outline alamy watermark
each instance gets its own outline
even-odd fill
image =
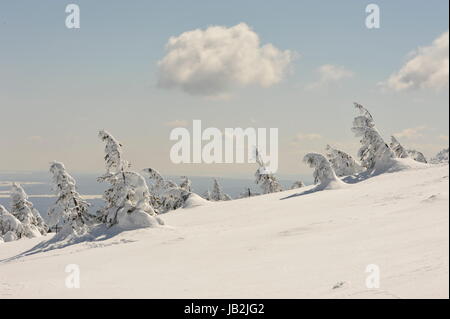
[[[380,9],[378,5],[373,3],[368,5],[367,5],[365,10],[368,14],[366,17],[365,23],[367,28],[370,29],[379,29],[380,27]]]
[[[172,162],[176,164],[185,163],[204,163],[208,164],[219,163],[256,163],[255,150],[257,148],[259,154],[266,164],[268,171],[275,173],[278,168],[278,128],[271,128],[267,130],[266,128],[225,128],[222,132],[219,128],[210,127],[202,130],[201,120],[193,120],[192,133],[186,128],[182,127],[174,128],[170,133],[170,141],[177,141],[172,147],[170,151],[170,158]]]
[[[65,24],[68,29],[79,29],[80,27],[80,9],[78,5],[76,4],[68,4],[65,9],[65,12],[68,13],[67,18],[66,16]]]
[[[380,288],[380,268],[378,265],[374,264],[370,264],[366,266],[365,272],[370,274],[366,277],[366,287],[369,289],[376,289]]]
[[[65,268],[65,272],[69,274],[65,277],[65,284],[66,288],[73,289],[75,288],[78,289],[80,288],[80,269],[79,265],[75,264],[68,264]]]

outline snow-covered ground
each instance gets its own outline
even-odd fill
[[[0,244],[0,298],[18,297],[95,298],[314,298],[449,298],[449,165],[423,166],[377,176],[355,184],[343,185],[338,188],[303,194],[313,187],[227,202],[208,203],[187,209],[180,209],[162,216],[168,226],[123,232],[113,236],[40,252],[35,246],[51,237],[45,237]],[[77,264],[80,270],[80,288],[67,289],[65,268],[70,264]],[[366,266],[378,265],[380,272],[380,288],[366,288]]]

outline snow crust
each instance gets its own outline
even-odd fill
[[[383,174],[363,177],[359,180],[350,180],[345,187],[330,187],[322,191],[312,191],[315,186],[230,201],[215,202],[197,206],[199,199],[193,195],[187,209],[181,208],[163,215],[166,226],[125,231],[118,226],[130,227],[135,221],[91,233],[88,239],[50,245],[52,236],[0,243],[0,295],[4,298],[102,298],[392,298],[449,298],[449,165],[425,165],[406,158],[397,161]],[[66,288],[66,265],[77,264],[80,270],[80,289]],[[366,271],[370,265],[376,265],[380,272],[380,288],[368,288],[365,283],[369,275]]]

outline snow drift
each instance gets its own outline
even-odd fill
[[[292,190],[177,210],[163,215],[168,226],[113,233],[114,226],[107,235],[56,249],[41,249],[51,236],[2,243],[0,247],[0,295],[4,298],[36,297],[77,298],[353,298],[449,298],[449,194],[448,165],[425,165],[411,160],[420,166],[376,176],[342,188],[310,193],[281,200],[300,191]],[[65,285],[66,275],[65,266],[76,263],[80,269],[80,289],[68,289]],[[380,288],[366,287],[368,265],[376,265],[380,271]],[[310,190],[315,186],[305,186],[302,190]]]

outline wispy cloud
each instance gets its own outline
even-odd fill
[[[404,138],[415,138],[422,137],[423,135],[423,130],[424,132],[427,128],[425,125],[417,127],[411,128],[407,128],[399,132],[395,133],[394,134],[395,137]]]
[[[397,91],[409,89],[421,89],[425,88],[440,89],[448,87],[449,71],[449,32],[447,31],[440,36],[429,46],[419,48],[410,54],[410,58],[400,70],[392,75],[384,82],[380,83],[383,87]]]
[[[342,66],[328,64],[319,67],[316,71],[318,75],[319,79],[317,81],[310,84],[305,87],[309,90],[329,85],[340,81],[346,78],[350,78],[354,76],[354,73]]]

